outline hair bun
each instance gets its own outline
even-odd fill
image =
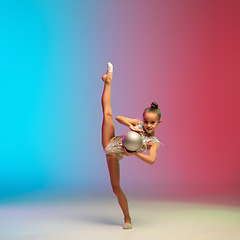
[[[158,104],[156,102],[152,102],[151,104],[151,108],[158,108]]]

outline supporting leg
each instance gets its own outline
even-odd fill
[[[125,223],[128,223],[127,225],[125,224],[123,225],[126,226],[128,225],[128,229],[132,228],[131,222],[131,218],[129,212],[128,203],[127,199],[120,186],[120,174],[119,163],[117,160],[117,156],[115,155],[110,155],[112,156],[107,156],[107,161],[109,172],[112,188],[114,193],[118,199],[118,202],[121,208],[124,215],[124,219]]]

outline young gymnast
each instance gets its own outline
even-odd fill
[[[132,130],[140,133],[143,138],[143,142],[142,146],[138,151],[129,153],[122,145],[122,136],[115,136],[115,129],[112,117],[111,100],[111,85],[113,69],[113,65],[108,61],[107,69],[107,73],[103,75],[102,79],[104,82],[104,88],[102,98],[103,119],[102,130],[102,146],[105,151],[110,178],[112,188],[114,193],[118,199],[118,201],[124,215],[124,222],[123,229],[131,229],[132,227],[131,218],[129,212],[127,199],[120,186],[120,171],[119,162],[122,158],[126,156],[130,156],[134,155],[146,163],[153,165],[156,158],[160,142],[158,140],[155,136],[155,130],[157,126],[161,123],[161,113],[156,102],[152,103],[150,107],[146,108],[143,113],[143,123],[142,121],[121,116],[116,117],[116,120],[120,123],[128,127]],[[148,151],[149,149],[149,155],[142,154],[142,152]]]

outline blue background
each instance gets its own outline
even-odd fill
[[[162,124],[157,128],[156,135],[165,145],[159,149],[157,159],[152,167],[132,156],[121,161],[121,181],[124,191],[128,188],[132,191],[138,188],[143,195],[148,191],[159,193],[169,189],[189,188],[193,191],[212,189],[224,192],[234,191],[239,193],[240,185],[240,162],[239,139],[240,133],[239,90],[240,31],[240,5],[238,0],[224,1],[198,1],[184,0],[180,1],[136,0],[127,1],[95,0],[86,1],[70,0],[0,0],[0,156],[0,197],[4,198],[34,191],[65,191],[78,192],[111,190],[105,158],[101,145],[101,129],[102,115],[100,102],[103,86],[101,76],[105,73],[107,61],[114,63],[114,78],[112,88],[112,97],[113,117],[121,115],[133,118],[141,118],[143,110],[154,101],[158,102],[162,113]],[[129,129],[114,122],[117,136],[123,134]]]
[[[92,185],[101,187],[101,182],[106,180],[96,179],[100,173],[99,169],[105,169],[104,155],[100,146],[101,111],[100,102],[102,87],[102,83],[100,79],[106,68],[106,56],[104,56],[106,45],[102,44],[101,33],[106,26],[99,27],[102,17],[98,11],[98,1],[93,2],[77,1],[14,1],[1,1],[0,6],[1,37],[0,56],[1,66],[0,77],[1,81],[0,96],[1,100],[0,155],[1,166],[0,171],[0,193],[2,197],[38,189],[83,189]]]

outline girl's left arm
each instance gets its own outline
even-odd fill
[[[158,144],[157,142],[156,142],[152,144],[149,151],[149,155],[147,155],[140,153],[136,152],[134,155],[146,163],[150,164],[150,166],[151,164],[152,166],[155,161],[157,156]]]

